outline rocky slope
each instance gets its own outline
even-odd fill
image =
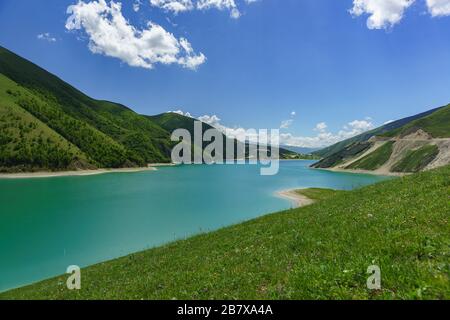
[[[425,113],[402,126],[378,135],[374,135],[366,141],[351,142],[313,165],[314,168],[363,172],[370,172],[380,174],[402,174],[428,170],[450,164],[450,106],[435,109],[430,113]]]

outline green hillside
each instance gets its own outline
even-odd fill
[[[169,139],[173,129],[186,128],[192,133],[195,119],[172,113],[168,113],[157,116],[144,116],[136,113],[126,106],[111,102],[92,99],[52,74],[4,48],[0,47],[0,109],[4,116],[0,119],[17,121],[16,125],[22,128],[30,119],[47,128],[41,138],[47,142],[28,140],[10,138],[20,133],[9,132],[6,123],[1,123],[5,136],[1,139],[0,171],[60,170],[103,167],[108,168],[145,166],[150,163],[170,163],[171,149],[176,144]],[[280,158],[302,158],[298,153],[280,149]],[[58,138],[59,144],[55,144],[56,139],[48,139],[47,134]],[[211,125],[203,124],[204,129],[210,129]],[[9,110],[14,107],[14,115]],[[209,143],[204,143],[204,147]]]
[[[448,222],[450,217],[450,166],[436,170],[391,180],[349,192],[333,193],[313,205],[270,215],[237,225],[83,269],[82,274],[82,290],[69,292],[65,287],[67,275],[1,294],[0,299],[450,299],[450,226]],[[382,290],[372,292],[366,288],[367,268],[371,265],[378,265],[381,269]]]
[[[346,169],[353,169],[372,170],[376,170],[388,161],[392,153],[394,143],[390,141],[384,144],[373,152],[357,161],[346,167]]]
[[[347,140],[321,151],[321,153],[326,155],[323,159],[311,166],[315,168],[331,168],[341,164],[347,169],[377,170],[393,156],[397,164],[387,170],[394,172],[401,172],[405,173],[416,172],[422,170],[442,152],[444,160],[447,148],[445,145],[450,137],[450,104],[412,117],[400,120],[392,130],[386,131],[386,125],[365,134],[369,136],[358,136],[353,139],[360,140],[376,133],[377,138],[363,142],[354,142],[347,145],[350,140]],[[370,154],[359,160],[346,166],[346,164],[363,152],[355,152],[356,146],[367,144],[373,145],[375,140],[382,141],[390,141]],[[420,150],[414,150],[416,146],[413,141],[422,142],[428,139],[429,145]],[[394,145],[401,146],[395,150],[401,150],[406,149],[399,155],[393,155]],[[424,131],[428,135],[422,136],[417,135],[420,130]],[[409,136],[411,133],[416,135]],[[399,156],[403,158],[398,160]],[[397,124],[404,124],[400,126]]]
[[[20,87],[15,83],[4,76],[0,74],[0,118],[0,171],[28,171],[48,168],[63,169],[90,168],[94,166],[93,162],[76,146],[68,141],[62,136],[58,134],[41,121],[28,112],[23,109],[18,105],[19,97],[32,96],[26,90]]]
[[[372,143],[368,142],[354,142],[341,150],[329,156],[324,158],[317,162],[310,167],[319,168],[329,168],[340,164],[347,160],[358,156],[362,154],[368,150],[372,147]]]
[[[156,123],[167,131],[172,132],[179,128],[184,128],[188,130],[193,136],[194,132],[194,127],[195,119],[191,118],[175,113],[163,113],[163,114],[152,116],[146,116],[151,120]],[[209,124],[202,124],[206,130],[212,128]]]
[[[5,49],[0,47],[0,73],[27,90],[27,96],[17,96],[16,103],[39,119],[76,146],[89,157],[95,161],[98,166],[109,167],[139,166],[154,162],[169,162],[172,143],[169,138],[169,133],[146,117],[135,113],[130,109],[122,105],[93,99],[85,95],[60,79],[41,68]]]
[[[323,188],[308,188],[306,189],[302,189],[296,190],[296,194],[297,193],[310,199],[316,201],[320,201],[328,199],[338,194],[342,194],[348,192],[344,190],[325,189]]]
[[[156,123],[169,132],[173,132],[175,130],[179,128],[183,128],[187,129],[190,133],[193,138],[194,136],[194,123],[196,119],[188,117],[174,113],[165,113],[160,115],[152,116],[147,117]],[[281,159],[317,159],[317,157],[310,155],[302,154],[280,147],[279,150],[279,155]],[[204,131],[211,129],[215,129],[210,125],[203,122],[202,127]],[[230,138],[228,138],[223,134],[223,140],[224,146],[229,142],[231,142]],[[232,142],[235,146],[235,152],[238,143],[236,139]],[[203,142],[203,148],[207,146],[211,142]],[[248,151],[248,143],[245,150]],[[249,156],[247,151],[245,156]]]
[[[426,167],[429,163],[435,159],[439,152],[439,148],[435,145],[426,145],[418,149],[409,151],[404,158],[394,165],[392,171],[395,172],[417,172],[421,170]]]
[[[428,133],[435,138],[450,138],[450,104],[444,107],[431,114],[411,122],[406,125],[386,133],[383,135],[389,137],[393,137],[399,135],[405,136],[409,133],[418,129],[421,129]]]
[[[398,120],[384,125],[380,127],[361,134],[357,136],[353,137],[337,143],[331,146],[324,148],[312,153],[318,156],[324,158],[331,156],[331,155],[341,151],[345,148],[357,142],[366,142],[371,138],[375,136],[380,136],[397,129],[403,127],[408,124],[418,119],[426,117],[445,107],[440,107],[416,115]]]

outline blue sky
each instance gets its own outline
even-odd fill
[[[192,0],[192,7],[172,6],[177,0],[140,0],[139,12],[132,9],[135,1],[117,1],[123,4],[114,14],[124,18],[126,30],[145,31],[152,41],[143,43],[140,34],[127,41],[115,41],[110,32],[102,33],[98,24],[89,28],[84,25],[92,22],[87,10],[76,12],[79,24],[67,25],[69,5],[77,5],[77,0],[0,0],[0,44],[43,67],[93,97],[122,103],[143,114],[155,114],[173,110],[182,110],[216,124],[231,127],[256,128],[279,128],[282,122],[285,141],[304,146],[321,146],[391,120],[418,113],[450,102],[450,16],[450,0],[440,0],[258,0],[253,2],[244,0]],[[110,29],[124,26],[107,20]],[[110,11],[111,4],[109,0],[104,2]],[[86,5],[97,1],[83,0]],[[178,0],[186,4],[191,0]]]

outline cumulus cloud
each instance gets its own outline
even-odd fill
[[[315,136],[296,136],[290,133],[282,133],[280,136],[280,143],[284,145],[300,147],[317,148],[325,147],[358,135],[374,128],[373,123],[367,120],[354,120],[343,127],[343,129],[336,133],[327,132],[328,127],[325,122],[318,123],[314,129],[318,134]]]
[[[433,17],[445,16],[449,16],[450,14],[450,0],[426,0],[427,5],[430,13]]]
[[[281,126],[280,124],[280,129],[287,129],[292,125],[294,121],[293,119],[289,119],[289,120],[282,121]]]
[[[328,126],[327,125],[325,122],[320,122],[322,123],[318,123],[315,128],[314,130],[320,132],[325,132]]]
[[[151,69],[158,63],[167,65],[177,64],[190,69],[195,69],[206,61],[206,57],[202,53],[196,54],[186,38],[177,38],[158,24],[149,21],[146,29],[139,30],[129,23],[122,14],[122,8],[121,3],[111,0],[109,4],[104,0],[93,1],[86,3],[80,0],[77,4],[68,7],[67,12],[70,15],[66,22],[66,29],[71,30],[83,30],[89,38],[89,48],[91,52],[117,58],[131,66]]]
[[[181,115],[192,118],[192,115],[188,112],[184,112],[181,110],[177,110],[173,111],[168,111],[168,113],[172,113]]]
[[[199,120],[216,128],[223,132],[228,128],[224,126],[220,123],[221,121],[221,119],[216,115],[206,115],[198,117],[198,121]]]
[[[355,120],[348,123],[340,130],[336,133],[332,133],[327,130],[328,128],[327,124],[323,122],[318,123],[314,129],[318,133],[314,136],[297,136],[290,133],[280,133],[280,144],[284,145],[300,147],[317,148],[322,148],[336,143],[355,136],[367,131],[374,129],[374,124],[368,120]],[[238,126],[236,127],[228,127],[223,125],[220,118],[216,115],[203,115],[197,119],[214,127],[220,131],[232,137],[236,137],[245,136],[247,129]],[[257,142],[257,136],[255,133],[254,137],[250,136],[249,141],[252,142]]]
[[[400,22],[404,14],[405,10],[413,4],[416,0],[354,0],[352,9],[350,11],[351,14],[355,16],[360,16],[364,14],[368,14],[367,27],[370,29],[379,29],[388,28]]]
[[[291,127],[294,122],[294,119],[296,115],[296,113],[297,112],[293,111],[290,113],[291,119],[285,120],[281,122],[280,129],[287,129]]]
[[[214,8],[221,10],[229,10],[230,12],[230,17],[234,18],[235,19],[239,18],[241,15],[240,11],[238,9],[234,0],[198,0],[196,5],[197,9],[201,10],[205,10],[209,9]]]
[[[140,0],[136,0],[133,4],[133,9],[136,13],[137,12],[140,10],[141,3],[142,4]]]
[[[225,10],[229,10],[231,17],[236,19],[240,17],[241,13],[237,7],[235,0],[150,0],[150,3],[152,6],[160,8],[166,11],[170,11],[176,14],[183,12],[194,10],[207,10],[212,9]],[[248,3],[253,2],[251,1],[245,1]]]
[[[50,35],[52,34],[48,33],[37,34],[37,39],[50,42],[55,42],[58,40],[54,37]]]
[[[353,0],[353,6],[350,10],[351,15],[358,17],[364,15],[368,15],[367,25],[369,29],[387,29],[399,23],[402,19],[406,10],[418,0]],[[425,2],[429,12],[432,17],[450,16],[450,0],[422,0]]]
[[[194,9],[194,5],[192,1],[190,0],[150,0],[150,4],[155,7],[158,7],[167,11],[171,11],[177,14],[180,12],[189,11]]]
[[[246,142],[245,139],[250,142],[254,143],[258,143],[258,136],[257,132],[250,133],[245,128],[237,126],[235,127],[228,127],[222,124],[220,118],[216,115],[206,115],[196,118],[201,121],[210,125],[227,136],[231,138],[235,138],[242,142]]]

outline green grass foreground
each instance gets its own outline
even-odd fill
[[[82,290],[69,292],[66,287],[66,275],[0,294],[0,299],[450,299],[450,223],[450,166],[440,169],[391,180],[357,190],[330,195],[310,206],[274,214],[233,226],[86,268],[82,270]],[[372,292],[366,288],[367,268],[371,265],[378,265],[381,269],[382,290]]]
[[[347,192],[348,191],[319,188],[308,188],[306,189],[302,189],[296,190],[296,193],[305,196],[310,199],[316,201],[321,201],[327,199],[328,199],[339,194],[342,194]]]

